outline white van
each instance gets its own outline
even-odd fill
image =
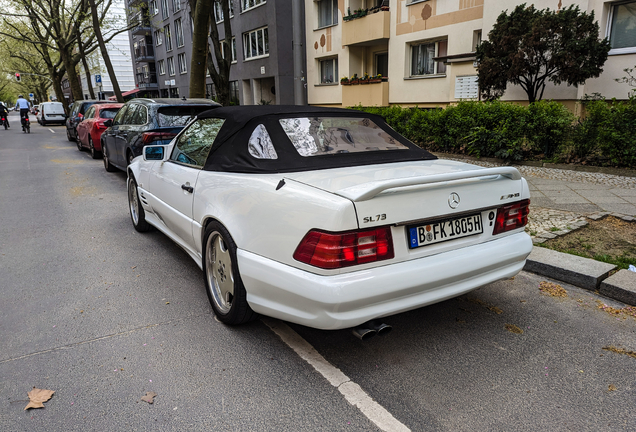
[[[57,123],[61,124],[65,124],[66,116],[62,103],[58,102],[44,102],[39,105],[39,111],[36,116],[38,123],[44,126],[48,124]]]

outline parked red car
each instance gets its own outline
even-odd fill
[[[87,110],[83,120],[76,126],[77,134],[77,148],[81,151],[85,148],[89,149],[93,159],[101,158],[101,143],[100,138],[102,134],[107,128],[103,123],[109,119],[113,119],[118,111],[125,104],[119,103],[108,103],[106,104],[94,104]]]

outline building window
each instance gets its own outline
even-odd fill
[[[264,56],[269,54],[268,30],[265,26],[264,28],[259,29],[243,34],[244,52],[245,59],[247,59]]]
[[[173,57],[168,57],[167,60],[168,72],[169,76],[174,76],[175,74],[175,70],[174,61]]]
[[[178,55],[178,63],[180,75],[181,74],[187,73],[186,53],[181,53],[179,54]]]
[[[182,47],[184,44],[184,39],[182,23],[181,19],[180,18],[176,20],[175,19],[174,26],[175,24],[176,41],[177,47]]]
[[[159,11],[158,9],[157,0],[150,0],[149,5],[149,10],[152,16],[153,16],[157,15]]]
[[[207,83],[206,86],[206,98],[209,99],[216,99],[216,93],[214,90],[214,84],[212,83]]]
[[[338,74],[338,58],[332,58],[328,59],[319,61],[320,65],[321,78],[320,81],[321,84],[329,84],[337,82]]]
[[[382,75],[382,77],[388,77],[388,51],[383,53],[375,53],[375,69],[376,75]]]
[[[610,54],[632,53],[636,51],[636,1],[632,1],[613,5],[611,7],[611,11],[609,19],[609,28],[608,33],[611,49]]]
[[[214,12],[215,20],[217,24],[223,21],[224,20],[224,16],[222,6],[220,2],[221,1],[215,0],[214,5]],[[234,17],[233,4],[232,0],[229,0],[230,18]]]
[[[239,97],[238,81],[231,81],[229,82],[230,88],[230,100],[231,104],[238,105],[240,104]]]
[[[231,41],[232,48],[231,51],[232,51],[231,56],[232,54],[231,62],[234,63],[237,61],[236,54],[236,40],[234,36]],[[225,50],[226,44],[222,42],[220,43],[222,56],[226,61],[227,59]]]
[[[173,0],[173,13],[181,10],[181,0]]]
[[[166,25],[165,27],[164,25],[164,36],[166,43],[166,50],[167,52],[172,51],[173,48],[172,43],[170,27],[170,25]]]
[[[179,88],[170,88],[170,98],[179,98]]]
[[[154,33],[155,42],[156,46],[158,46],[162,45],[163,41],[163,36],[161,30],[155,30]]]
[[[159,60],[158,63],[159,75],[165,75],[165,62],[162,58],[162,60]]]
[[[250,9],[265,3],[267,2],[264,0],[241,0],[241,12],[243,12]]]
[[[161,5],[162,19],[166,20],[169,16],[168,1],[166,0],[161,0]]]
[[[481,44],[482,40],[482,30],[477,30],[473,32],[473,37],[472,50],[474,53],[480,44]]]
[[[445,56],[447,51],[447,40],[440,41],[420,43],[411,45],[411,65],[410,76],[421,76],[437,74],[441,74],[446,72],[446,65],[442,62],[438,62],[434,61],[434,58],[440,56]]]
[[[161,98],[169,98],[169,96],[168,89],[161,89]]]
[[[338,24],[338,0],[322,0],[317,2],[318,12],[318,28],[330,26]]]

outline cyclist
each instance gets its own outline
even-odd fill
[[[29,102],[25,99],[24,99],[23,95],[19,95],[15,108],[17,111],[19,108],[21,121],[23,131],[24,131],[25,125],[25,118],[28,119],[28,115],[30,108]]]

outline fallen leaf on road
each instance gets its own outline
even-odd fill
[[[610,346],[603,347],[604,350],[610,351],[618,354],[622,354],[630,356],[636,358],[636,352],[632,351],[629,351],[622,348],[618,348],[614,346],[610,345]]]
[[[611,383],[608,387],[608,391],[616,391],[617,389],[617,387],[612,384]]]
[[[511,324],[505,324],[505,328],[512,333],[521,334],[523,333],[523,330],[518,327],[518,326]]]
[[[567,297],[567,293],[565,289],[563,289],[560,285],[545,281],[539,283],[539,288],[542,293],[548,295],[555,297]]]
[[[150,404],[153,404],[154,400],[154,396],[155,398],[157,395],[156,393],[152,392],[147,392],[145,396],[141,397],[141,400],[146,402]]]
[[[44,408],[43,402],[45,402],[49,400],[55,392],[51,390],[46,390],[40,389],[33,387],[33,389],[27,393],[30,401],[28,405],[23,409],[26,410],[32,408]]]

